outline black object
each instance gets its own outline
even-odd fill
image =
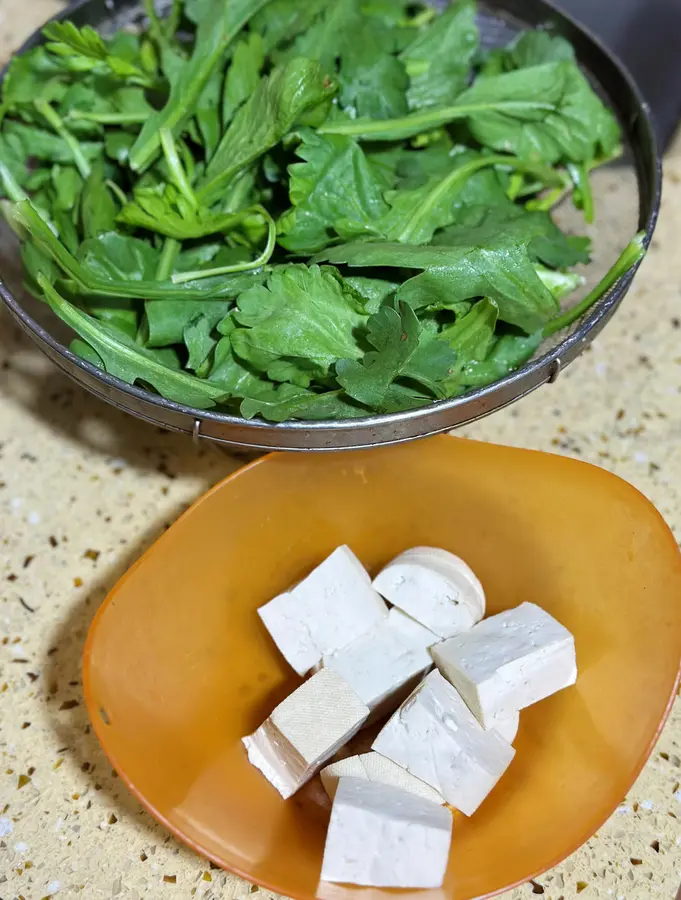
[[[666,148],[673,136],[681,117],[681,0],[552,0],[555,4],[591,31],[627,67],[652,110],[658,142],[662,148]]]
[[[26,295],[21,288],[21,277],[10,277],[10,271],[3,271],[0,296],[21,327],[60,368],[93,393],[124,410],[155,424],[234,446],[257,449],[312,450],[345,450],[397,443],[442,432],[476,420],[510,404],[558,376],[598,334],[618,308],[635,275],[635,268],[622,277],[579,323],[571,333],[556,344],[542,347],[542,355],[493,385],[447,400],[406,412],[341,421],[269,423],[220,412],[197,410],[165,399],[142,388],[122,382],[71,353],[61,325],[42,302]],[[479,25],[484,46],[502,46],[522,28],[545,26],[572,42],[581,66],[618,115],[635,179],[636,228],[645,232],[645,242],[648,246],[656,223],[661,193],[661,166],[649,110],[632,78],[616,59],[576,23],[543,0],[487,0],[481,4]],[[70,17],[79,26],[86,24],[102,28],[120,26],[141,17],[138,0],[81,0],[56,18]],[[631,223],[616,221],[615,231],[621,250],[632,237]],[[42,38],[36,32],[23,49],[36,45]],[[599,199],[607,204],[608,196]]]

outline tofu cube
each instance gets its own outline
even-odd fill
[[[419,622],[439,637],[444,639],[468,630],[483,617],[485,606],[484,592],[480,583],[472,571],[463,561],[444,551],[437,551],[433,548],[415,548],[400,555],[381,571],[374,581],[373,586],[384,598]]]
[[[321,881],[380,887],[405,888],[439,888],[443,883],[448,861],[453,824],[451,810],[394,787],[351,777],[342,777],[339,781],[333,805],[324,853]]]
[[[285,799],[291,796],[362,727],[370,711],[343,678],[331,669],[323,669],[304,683],[278,706],[256,732],[242,739],[248,753],[249,761],[260,770]]]
[[[474,813],[505,771],[516,752],[495,730],[485,730],[473,715],[458,692],[435,670],[428,675],[385,725],[372,745],[373,749],[431,786],[451,805],[470,816]]]
[[[497,718],[508,714],[509,710],[523,709],[576,682],[577,674],[574,638],[564,626],[535,604],[524,603],[519,606],[486,619],[467,632],[459,635],[433,648],[433,656],[440,671],[457,689],[484,727],[492,729]]]
[[[319,664],[324,654],[330,654],[342,648],[367,631],[388,614],[388,609],[384,601],[372,587],[370,577],[358,559],[346,545],[337,549],[293,589],[276,597],[257,611],[280,651],[297,673],[302,676]]]
[[[365,704],[379,716],[382,711],[391,712],[424,674],[432,668],[433,662],[429,648],[440,640],[437,636],[395,607],[367,632],[342,649],[323,657],[322,665],[338,672],[352,687]],[[385,709],[392,702],[392,708]]]
[[[392,761],[374,751],[367,753],[349,757],[332,763],[322,770],[320,774],[323,785],[329,797],[334,798],[339,779],[344,776],[350,776],[396,787],[441,805],[445,801],[434,788],[415,777]]]
[[[498,715],[494,720],[493,728],[507,743],[512,744],[516,737],[519,729],[519,724],[520,716],[518,711],[511,711],[506,713]]]

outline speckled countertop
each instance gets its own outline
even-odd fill
[[[188,438],[163,432],[107,407],[67,380],[15,328],[3,312],[0,327],[0,900],[41,900],[47,896],[98,898],[233,898],[260,892],[240,879],[214,869],[166,834],[121,786],[90,731],[81,695],[80,658],[86,631],[97,606],[124,570],[193,499],[239,464],[211,446],[195,447]],[[624,306],[594,346],[552,386],[465,432],[473,437],[574,455],[605,467],[633,483],[657,505],[673,529],[681,530],[681,267],[677,240],[681,229],[681,141],[668,154],[663,211],[654,246]],[[543,895],[549,900],[598,897],[632,900],[675,897],[681,878],[681,707],[679,703],[637,785],[600,832],[562,866],[505,896],[507,900]],[[0,54],[4,57],[59,5],[53,0],[0,0]]]

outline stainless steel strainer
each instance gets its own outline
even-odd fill
[[[344,421],[270,423],[262,421],[247,421],[232,414],[197,410],[162,398],[140,387],[127,385],[69,352],[70,334],[49,309],[23,291],[16,242],[6,227],[0,239],[0,295],[17,322],[59,367],[93,393],[117,407],[160,426],[236,447],[270,450],[344,450],[397,443],[453,429],[483,417],[510,404],[557,377],[597,335],[617,309],[632,282],[635,270],[625,275],[569,333],[546,343],[534,360],[497,383],[456,398],[411,411]],[[479,23],[483,45],[488,48],[505,45],[522,28],[547,26],[573,43],[580,64],[597,89],[616,112],[623,128],[626,153],[622,163],[594,174],[594,194],[597,205],[597,224],[593,233],[595,260],[585,273],[592,282],[606,270],[636,231],[645,230],[647,244],[651,239],[658,212],[661,187],[661,167],[649,109],[627,71],[594,37],[544,0],[490,0],[480,5]],[[141,20],[142,12],[136,0],[81,0],[59,16],[106,31]],[[584,230],[583,223],[565,205],[563,224]],[[40,42],[40,33],[35,33],[23,49]],[[618,203],[612,203],[613,191],[617,192]]]

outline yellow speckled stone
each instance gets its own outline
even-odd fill
[[[85,633],[98,604],[122,572],[193,499],[239,465],[216,448],[163,432],[111,409],[70,382],[0,312],[0,758],[0,897],[34,900],[53,895],[62,898],[222,898],[248,897],[252,887],[238,878],[214,869],[168,836],[120,785],[89,729],[81,698],[80,659]],[[681,527],[681,272],[678,243],[681,232],[681,140],[668,152],[663,210],[655,244],[620,312],[588,353],[560,378],[514,407],[465,430],[471,437],[573,455],[607,468],[637,485],[658,507],[675,530]],[[678,702],[663,736],[634,788],[599,834],[556,870],[504,896],[510,900],[542,895],[547,900],[600,897],[627,900],[674,897],[678,887],[681,850],[681,708]],[[55,0],[0,0],[0,52],[3,58],[60,6]],[[631,183],[609,173],[608,220],[631,208]]]

